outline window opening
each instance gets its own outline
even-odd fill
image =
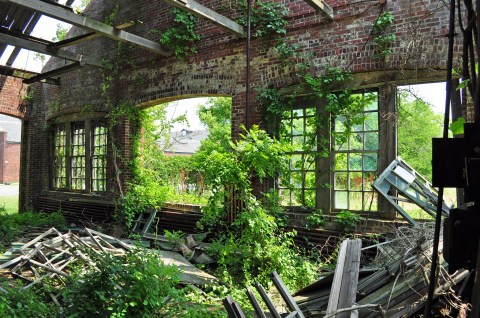
[[[53,189],[65,189],[67,185],[66,167],[67,157],[67,148],[66,144],[67,138],[66,130],[64,125],[56,125],[54,133],[54,140],[53,163]]]
[[[97,192],[102,192],[106,191],[106,163],[107,141],[107,128],[102,125],[94,125],[93,132],[93,140],[92,163],[92,191]]]
[[[85,135],[85,128],[84,123],[72,123],[72,142],[71,149],[72,147],[71,162],[71,190],[86,190],[86,178],[85,174],[86,170]]]
[[[379,128],[378,119],[378,92],[366,94],[374,94],[377,98],[371,103],[364,105],[363,114],[363,123],[354,126],[351,133],[347,135],[345,124],[346,118],[340,115],[334,119],[333,130],[333,181],[332,206],[334,210],[370,211],[374,211],[378,210],[378,197],[373,188],[372,184],[378,169]]]

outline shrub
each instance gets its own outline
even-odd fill
[[[9,286],[5,284],[1,287],[7,291],[7,293],[0,291],[0,317],[36,318],[50,317],[58,317],[58,313],[56,305],[52,303],[45,303],[43,293],[39,290],[34,288],[24,289],[20,289],[19,286]]]

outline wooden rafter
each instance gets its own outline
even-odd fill
[[[327,3],[323,0],[305,0],[307,3],[318,11],[320,11],[324,13],[325,15],[331,19],[333,19],[333,8]]]
[[[200,18],[206,19],[213,23],[230,32],[236,35],[244,37],[245,33],[243,26],[212,10],[206,7],[195,1],[191,0],[163,0],[166,2],[176,7],[184,9],[188,11],[194,15]]]
[[[94,20],[87,17],[76,14],[64,8],[46,2],[27,0],[0,0],[0,2],[16,5],[21,7],[39,12],[45,15],[72,25],[97,33],[115,40],[135,45],[160,55],[167,56],[173,55],[172,54],[171,50],[166,49],[158,43],[133,34]]]
[[[23,79],[23,80],[27,80],[35,76],[40,75],[39,73],[28,71],[23,70],[6,66],[1,66],[0,64],[0,75],[10,76],[13,77]],[[58,85],[59,81],[51,78],[41,79],[42,82],[50,84]]]
[[[60,49],[56,49],[47,44],[35,41],[21,37],[7,34],[0,32],[0,42],[7,43],[11,45],[44,54],[64,59],[71,61],[78,62],[82,61],[89,65],[97,66],[98,67],[102,67],[102,63],[98,60],[68,51]]]
[[[26,84],[32,84],[32,83],[44,80],[54,78],[52,77],[58,76],[85,66],[85,63],[81,62],[75,62],[75,63],[64,66],[50,71],[33,76],[29,79],[25,79],[22,81]]]

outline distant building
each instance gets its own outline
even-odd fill
[[[202,140],[208,137],[208,131],[204,130],[193,130],[183,129],[180,131],[176,131],[171,133],[170,139],[166,142],[162,140],[158,140],[157,142],[160,148],[164,150],[165,155],[169,156],[178,155],[189,156],[196,152],[199,147]]]
[[[15,118],[3,115],[0,115],[0,183],[15,183],[19,181],[20,165],[21,130],[21,121]]]

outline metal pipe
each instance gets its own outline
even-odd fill
[[[247,36],[246,59],[246,92],[245,115],[245,126],[247,130],[250,129],[249,117],[250,101],[250,64],[251,58],[250,54],[251,46],[251,22],[252,0],[248,0],[247,9]]]
[[[428,294],[424,314],[425,318],[430,318],[432,315],[431,311],[436,282],[436,273],[438,262],[438,254],[440,234],[444,188],[443,186],[439,187],[438,196],[434,235],[431,267],[430,272]],[[455,0],[450,0],[449,40],[447,66],[446,95],[444,119],[443,136],[444,140],[448,138],[448,132],[450,108],[453,64],[453,54],[455,31]]]

